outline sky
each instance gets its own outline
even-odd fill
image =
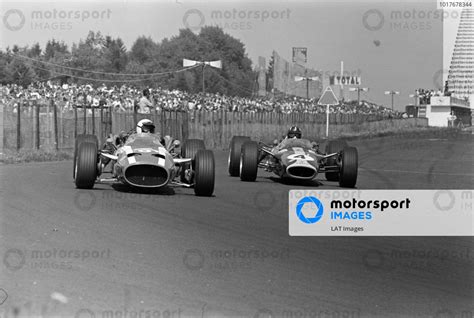
[[[149,36],[157,41],[177,35],[181,28],[190,28],[197,33],[202,25],[219,25],[228,33],[244,42],[249,57],[256,65],[259,55],[268,60],[274,49],[287,60],[291,60],[292,47],[306,47],[308,51],[307,67],[323,71],[323,87],[328,85],[329,76],[340,72],[340,63],[344,60],[344,71],[361,77],[363,87],[368,87],[369,91],[362,94],[362,98],[389,106],[391,97],[383,93],[389,90],[399,91],[395,98],[395,109],[402,110],[405,105],[415,102],[409,96],[417,88],[439,88],[442,84],[442,73],[447,67],[460,12],[455,10],[445,11],[437,10],[436,2],[431,0],[386,2],[370,1],[288,1],[272,2],[264,0],[244,1],[229,0],[209,2],[192,0],[134,1],[109,1],[53,2],[20,0],[13,2],[0,1],[0,50],[15,44],[21,46],[32,45],[38,41],[43,48],[48,40],[53,38],[71,44],[86,36],[89,30],[99,31],[104,35],[121,38],[129,49],[137,37],[142,35]],[[356,99],[356,93],[349,91],[346,85],[344,93],[345,99]],[[338,94],[339,87],[333,87]]]

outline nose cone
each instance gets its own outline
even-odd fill
[[[169,179],[169,175],[167,170],[163,167],[158,165],[146,164],[135,164],[127,167],[124,172],[124,177],[127,183],[133,186],[137,187],[152,188],[156,188],[164,186],[168,183]]]
[[[310,180],[316,177],[317,173],[317,172],[316,168],[307,162],[302,160],[294,163],[288,166],[287,165],[286,173],[288,176],[299,179]]]

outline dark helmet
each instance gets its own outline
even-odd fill
[[[139,121],[137,125],[137,133],[149,133],[154,134],[155,130],[155,126],[151,120],[147,119],[142,119],[144,120]]]
[[[301,131],[297,126],[293,126],[288,130],[287,137],[288,138],[292,138],[296,137],[296,138],[300,139],[302,135]]]
[[[144,89],[143,91],[143,95],[146,97],[147,97],[151,94],[150,93],[149,89]]]

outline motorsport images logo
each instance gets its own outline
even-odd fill
[[[13,8],[1,13],[3,25],[7,30],[14,32],[19,31],[26,27],[26,29],[46,31],[57,30],[71,30],[76,25],[80,23],[95,23],[98,21],[107,21],[111,19],[112,13],[112,9],[100,10],[71,10],[61,7],[59,9],[55,8],[49,8],[41,10],[33,10],[29,9],[25,10],[21,10],[17,8]]]
[[[217,26],[225,30],[253,30],[258,24],[278,20],[289,21],[291,17],[291,10],[288,8],[280,10],[268,10],[233,8],[225,10],[216,10],[204,11],[194,8],[186,11],[183,16],[182,21],[185,27],[193,31],[200,31],[201,28],[207,25],[210,26]]]
[[[315,197],[311,196],[307,196],[298,201],[296,208],[296,213],[299,219],[303,222],[309,224],[316,223],[321,219],[323,215],[324,209],[323,205],[320,200]],[[305,208],[307,214],[304,214],[303,210]],[[315,216],[311,217],[306,216],[311,215],[311,214]]]
[[[474,191],[470,190],[357,190],[353,191],[343,190],[328,190],[304,189],[289,191],[289,236],[421,236],[473,236],[472,214],[465,211],[472,211],[472,199]]]

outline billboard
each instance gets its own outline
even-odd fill
[[[293,47],[293,51],[292,58],[293,63],[306,64],[307,62],[307,48],[303,47]]]
[[[361,77],[355,76],[330,76],[330,85],[361,85]]]

